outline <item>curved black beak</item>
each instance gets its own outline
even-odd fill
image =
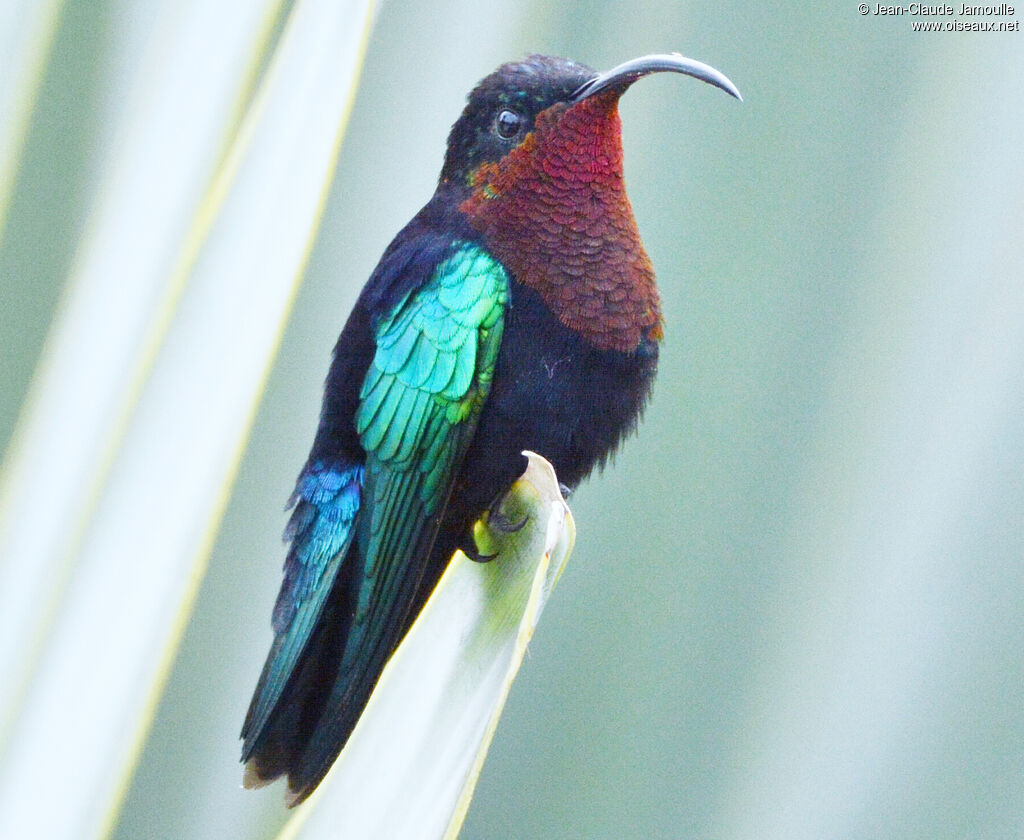
[[[691,76],[719,88],[742,101],[742,97],[738,89],[726,76],[707,64],[676,54],[653,54],[628,61],[588,81],[575,90],[570,98],[570,102],[576,103],[605,90],[616,89],[621,93],[637,80],[647,75],[658,72],[676,72]]]

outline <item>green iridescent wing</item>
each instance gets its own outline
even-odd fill
[[[315,736],[310,739],[312,753],[304,757],[299,782],[325,773],[357,717],[386,660],[398,642],[426,565],[455,474],[471,439],[490,386],[501,341],[509,280],[504,268],[481,249],[467,243],[437,267],[426,284],[408,295],[375,329],[376,351],[363,385],[355,423],[366,453],[361,509],[356,525],[356,538],[364,565],[338,678]]]

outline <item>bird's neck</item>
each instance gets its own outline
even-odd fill
[[[499,163],[484,164],[474,173],[470,196],[460,204],[460,209],[518,281],[535,290],[562,323],[599,348],[633,352],[644,339],[660,340],[662,323],[659,298],[651,262],[644,249],[623,182],[621,128],[616,102],[598,95],[574,106],[557,105],[538,115],[534,131]]]

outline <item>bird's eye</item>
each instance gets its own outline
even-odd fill
[[[514,111],[506,109],[499,112],[495,120],[495,130],[500,137],[507,140],[513,138],[518,132],[523,121],[522,116]]]

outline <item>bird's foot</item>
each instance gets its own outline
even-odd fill
[[[564,501],[565,500],[568,500],[573,493],[573,489],[564,484],[559,481],[559,489]]]
[[[514,521],[502,511],[502,507],[512,489],[509,489],[495,497],[487,509],[487,522],[489,527],[503,534],[511,534],[519,531],[529,522],[529,515],[525,513],[520,521]]]
[[[529,522],[529,515],[524,515],[522,519],[516,522],[497,509],[491,509],[488,513],[488,525],[494,529],[504,534],[509,534],[518,532]]]
[[[483,519],[489,529],[500,534],[505,535],[516,533],[526,526],[530,518],[528,514],[524,515],[521,520],[515,521],[501,510],[507,494],[503,493],[494,499],[486,510]],[[482,563],[489,562],[498,556],[498,552],[487,554],[479,550],[471,530],[461,551],[472,561]]]

